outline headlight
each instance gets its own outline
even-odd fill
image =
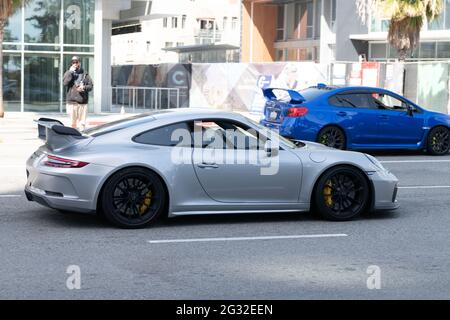
[[[376,167],[381,170],[386,171],[386,170],[383,166],[379,160],[372,156],[367,154],[364,155],[376,166],[374,167]]]

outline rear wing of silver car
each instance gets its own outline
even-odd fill
[[[81,134],[81,132],[76,129],[70,127],[66,127],[61,121],[53,119],[45,118],[41,118],[37,120],[38,126],[38,135],[39,139],[46,141],[46,145],[52,150],[59,149],[69,146],[83,139],[88,138]]]
[[[283,91],[287,92],[290,98],[290,103],[296,103],[294,104],[306,102],[305,101],[307,100],[298,92],[293,90],[278,88],[267,88],[262,90],[263,92],[264,97],[268,100],[276,100],[278,99],[276,95],[275,95],[273,91],[277,90],[278,91]]]

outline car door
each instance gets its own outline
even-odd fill
[[[376,111],[370,102],[368,93],[364,91],[358,91],[348,91],[339,93],[333,96],[329,99],[329,103],[333,106],[333,111],[335,115],[335,122],[345,129],[347,134],[348,144],[351,144],[359,146],[366,145],[371,145],[377,142],[378,128],[376,122]]]
[[[244,124],[223,119],[194,121],[194,137],[195,145],[192,159],[192,163],[200,183],[211,198],[220,202],[243,203],[298,203],[302,173],[302,167],[300,159],[291,151],[280,148],[277,155],[268,156],[261,148],[261,138],[255,130],[250,128]],[[197,142],[201,139],[201,143]]]
[[[423,128],[424,124],[424,118],[422,113],[400,97],[384,91],[371,94],[378,109],[379,144],[399,145],[399,147],[407,145],[414,146],[421,142],[423,137],[424,132]],[[413,112],[408,112],[408,106]]]

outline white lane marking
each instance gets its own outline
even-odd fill
[[[0,195],[0,198],[17,198],[22,197],[22,195]]]
[[[429,159],[431,160],[381,160],[380,162],[383,164],[403,163],[450,163],[450,160],[433,160]]]
[[[314,238],[320,238],[343,237],[347,237],[347,234],[316,234],[314,235],[299,235],[277,236],[272,236],[250,237],[234,237],[212,238],[204,238],[182,239],[155,240],[149,240],[148,243],[153,244],[176,243],[181,243],[204,242],[239,241],[269,240],[280,240],[291,239]]]
[[[443,189],[450,188],[450,186],[400,186],[397,188],[402,189]]]

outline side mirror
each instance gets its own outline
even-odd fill
[[[414,113],[414,111],[413,106],[412,108],[409,104],[407,107],[407,115],[412,117]]]
[[[274,157],[278,156],[279,152],[279,148],[278,146],[274,147],[271,140],[268,140],[265,142],[264,149],[267,156],[268,157]]]

